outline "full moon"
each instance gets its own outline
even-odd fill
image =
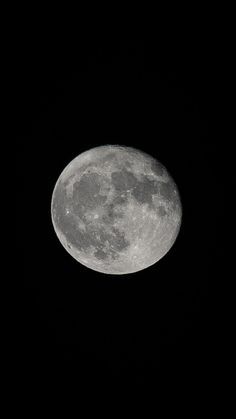
[[[68,164],[59,176],[52,194],[51,209],[52,222],[58,238],[69,254],[79,262],[92,270],[108,274],[128,274],[142,270],[156,263],[170,250],[176,239],[180,229],[182,214],[182,207],[179,193],[175,182],[164,166],[156,159],[142,151],[134,148],[116,145],[104,145],[86,151],[79,155]]]

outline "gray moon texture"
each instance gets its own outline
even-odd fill
[[[182,207],[179,193],[177,186],[167,170],[158,160],[140,150],[126,146],[112,145],[104,145],[83,152],[70,162],[62,172],[57,181],[52,195],[51,208],[52,223],[58,238],[69,254],[79,262],[92,270],[108,274],[127,274],[140,271],[156,263],[170,250],[176,239],[180,229],[182,217]]]

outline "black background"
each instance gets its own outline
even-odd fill
[[[215,174],[219,172],[220,151],[216,139],[212,139],[213,100],[211,81],[211,69],[207,49],[198,51],[197,44],[188,46],[182,51],[175,45],[164,55],[158,41],[128,40],[82,42],[74,59],[57,65],[50,63],[50,50],[42,60],[32,61],[24,75],[24,88],[20,90],[22,107],[18,124],[17,158],[18,176],[21,180],[17,198],[21,222],[16,225],[23,240],[17,243],[23,256],[24,290],[22,309],[25,315],[22,325],[22,342],[26,366],[30,370],[65,371],[78,379],[102,381],[111,378],[123,380],[128,377],[137,380],[153,380],[163,372],[167,377],[176,373],[181,377],[214,377],[216,360],[215,350],[219,331],[216,298],[219,286],[217,268],[219,226],[222,222],[223,213],[215,203],[217,197],[224,201],[223,179]],[[155,265],[135,274],[120,276],[102,274],[88,269],[77,262],[65,251],[55,235],[51,221],[50,207],[53,188],[61,172],[70,161],[83,151],[104,144],[120,144],[139,148],[160,160],[168,169],[178,185],[183,205],[183,222],[177,241],[167,255]]]

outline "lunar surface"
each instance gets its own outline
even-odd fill
[[[52,197],[51,210],[52,220],[55,231],[61,243],[71,256],[90,269],[107,274],[127,274],[142,270],[156,263],[166,254],[175,242],[180,228],[182,216],[182,206],[177,186],[165,167],[157,160],[144,152],[130,147],[114,145],[106,145],[91,149],[81,154],[71,161],[61,174],[55,186]]]

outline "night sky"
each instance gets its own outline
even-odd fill
[[[215,372],[215,348],[217,340],[216,295],[219,286],[216,266],[219,228],[224,216],[216,204],[216,197],[224,198],[223,180],[219,175],[216,182],[220,151],[211,134],[212,112],[210,72],[206,59],[200,52],[180,51],[175,48],[164,56],[157,41],[148,42],[140,40],[115,40],[83,44],[76,57],[63,66],[48,61],[33,63],[25,76],[25,89],[20,91],[24,96],[22,112],[18,122],[17,165],[21,188],[16,192],[21,223],[17,223],[17,233],[24,239],[16,244],[23,257],[23,302],[24,321],[22,325],[22,344],[24,348],[25,365],[33,371],[66,372],[83,380],[106,381],[112,378],[122,381],[127,379],[155,381],[157,375],[191,377],[212,376]],[[50,211],[53,188],[61,172],[70,161],[83,151],[103,144],[120,144],[138,148],[158,159],[166,166],[178,186],[183,206],[182,226],[177,240],[167,255],[156,264],[142,271],[128,275],[107,275],[90,270],[73,259],[61,245],[53,230]]]

